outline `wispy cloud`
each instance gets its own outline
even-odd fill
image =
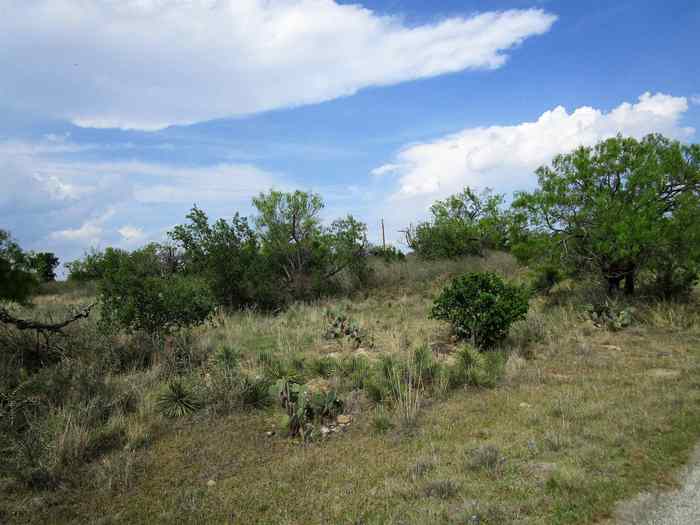
[[[87,2],[80,0],[38,0],[5,4],[0,22],[1,69],[0,88],[6,101],[21,100],[22,107],[84,126],[156,129],[166,126],[320,102],[352,94],[365,87],[392,84],[469,69],[495,69],[505,64],[510,50],[528,38],[548,31],[557,17],[540,9],[488,12],[469,17],[452,17],[433,24],[409,27],[398,17],[382,16],[357,4],[340,4],[333,0],[165,0],[142,2]]]

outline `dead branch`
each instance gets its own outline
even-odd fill
[[[88,318],[91,310],[97,303],[93,303],[82,308],[67,319],[58,323],[44,323],[32,320],[20,319],[13,316],[4,308],[0,306],[0,322],[13,325],[20,330],[35,330],[42,333],[62,333],[63,328],[80,319]]]

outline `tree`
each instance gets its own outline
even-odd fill
[[[251,306],[260,303],[266,304],[270,302],[269,296],[263,292],[266,277],[264,269],[267,264],[262,259],[257,235],[248,224],[248,220],[236,213],[230,223],[220,218],[211,226],[205,212],[195,206],[187,216],[189,223],[177,226],[168,234],[182,251],[179,263],[185,273],[203,277],[209,284],[219,303],[231,307]],[[173,253],[172,260],[177,257]]]
[[[72,281],[86,282],[87,281],[96,281],[101,279],[105,272],[105,260],[127,254],[127,251],[116,248],[108,247],[103,251],[99,251],[94,248],[84,254],[83,259],[72,261],[65,264],[69,272],[68,279]]]
[[[50,282],[55,281],[56,277],[55,271],[59,263],[59,259],[51,252],[39,252],[30,254],[30,265],[41,282]]]
[[[13,301],[21,303],[27,300],[36,287],[37,281],[32,271],[30,258],[11,237],[10,233],[4,230],[0,230],[0,301]]]
[[[128,253],[115,250],[105,253],[104,264],[104,273],[99,283],[99,294],[102,307],[102,317],[105,322],[118,325],[128,330],[142,331],[155,336],[163,336],[179,329],[198,325],[204,323],[214,310],[214,299],[206,282],[200,277],[171,272],[163,263],[159,244],[150,244],[141,249]]]
[[[504,199],[502,195],[493,193],[488,189],[478,194],[467,186],[462,192],[436,202],[430,208],[432,219],[418,224],[414,230],[409,230],[407,234],[408,245],[420,256],[428,259],[457,257],[468,255],[481,255],[485,249],[504,249],[507,236],[507,225],[506,216],[502,210]]]
[[[603,278],[609,292],[616,292],[623,282],[626,294],[633,294],[640,274],[646,270],[658,279],[676,279],[682,273],[687,286],[697,275],[700,258],[698,253],[700,193],[700,145],[685,145],[653,133],[640,140],[619,136],[600,142],[593,147],[581,147],[569,154],[557,156],[552,163],[537,170],[539,188],[533,192],[517,194],[513,207],[526,213],[529,233],[521,241],[517,251],[535,263],[542,260],[542,255],[570,275],[592,270]]]
[[[361,279],[367,269],[366,262],[367,254],[366,225],[349,216],[335,221],[328,227],[322,227],[320,213],[324,206],[323,200],[316,194],[298,191],[288,193],[272,190],[253,199],[253,203],[258,212],[255,222],[261,242],[261,252],[281,278],[281,283],[293,298],[302,299],[318,296],[333,287],[333,278],[346,270]]]

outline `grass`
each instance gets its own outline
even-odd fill
[[[267,369],[294,371],[308,384],[339,391],[353,422],[343,430],[306,444],[278,433],[281,408],[261,402],[259,409],[237,404],[225,411],[201,410],[183,418],[164,419],[158,415],[158,395],[170,379],[158,368],[126,371],[113,377],[125,388],[131,385],[139,400],[135,407],[114,413],[105,428],[120,438],[117,447],[106,446],[94,461],[69,463],[72,480],[57,490],[29,490],[8,481],[1,482],[0,521],[11,523],[174,523],[470,523],[517,523],[538,524],[593,523],[610,517],[617,502],[649,488],[674,486],[673,471],[686,461],[700,434],[700,309],[696,303],[637,306],[633,325],[617,332],[595,327],[585,319],[577,305],[565,300],[553,305],[535,300],[530,315],[511,332],[504,371],[494,387],[448,387],[442,374],[422,372],[458,363],[460,349],[443,323],[426,319],[432,298],[451,273],[491,265],[517,280],[522,273],[500,255],[493,259],[422,265],[411,262],[394,271],[379,269],[393,276],[368,295],[295,306],[275,317],[249,311],[216,317],[214,324],[192,334],[189,351],[198,365],[186,376],[194,383],[219,361],[232,362],[251,382]],[[396,373],[398,397],[377,404],[355,386],[377,380],[374,373],[387,359],[414,365],[406,382]],[[352,340],[323,338],[327,310],[342,311],[373,337],[374,348],[357,348]],[[63,413],[64,454],[70,455],[86,437],[75,419],[69,426]],[[52,306],[61,300],[40,299]]]

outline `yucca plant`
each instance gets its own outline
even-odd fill
[[[164,391],[159,396],[157,400],[157,405],[163,415],[170,418],[181,417],[192,414],[204,406],[201,401],[191,388],[183,380],[174,380],[169,383]]]
[[[222,345],[216,352],[214,358],[216,365],[223,369],[232,370],[237,368],[239,364],[241,355],[237,349],[227,345]]]
[[[271,383],[266,377],[255,377],[243,376],[241,380],[240,389],[240,398],[243,405],[259,408],[269,405],[271,401],[270,390]]]

